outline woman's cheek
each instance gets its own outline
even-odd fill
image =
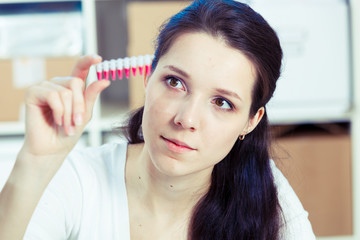
[[[226,148],[227,146],[231,146],[230,148],[231,150],[232,146],[236,141],[245,124],[240,120],[238,119],[240,118],[232,119],[231,117],[227,118],[220,118],[216,116],[214,116],[213,112],[210,113],[213,115],[207,115],[207,127],[208,131],[207,139],[211,139],[212,144],[217,145],[222,148]]]
[[[178,104],[182,101],[176,96],[171,96],[167,93],[162,93],[164,94],[155,94],[150,96],[147,100],[148,107],[154,118],[159,119],[164,118],[162,119],[166,119],[173,116],[175,113],[178,106]]]

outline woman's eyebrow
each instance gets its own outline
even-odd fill
[[[164,67],[164,68],[168,68],[173,71],[181,75],[185,78],[189,78],[189,74],[188,74],[184,71],[180,69],[179,68],[174,66],[175,65],[167,65],[165,66]]]
[[[224,89],[218,88],[214,89],[219,93],[229,96],[236,98],[241,101],[243,101],[241,97],[236,93],[232,91]]]
[[[241,101],[243,101],[241,97],[235,92],[228,90],[220,88],[216,88],[215,91],[221,94],[222,94],[233,97]],[[185,78],[190,78],[189,74],[188,74],[184,71],[173,65],[167,65],[163,67],[166,68],[167,68],[181,75]]]

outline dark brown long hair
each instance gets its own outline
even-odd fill
[[[277,196],[277,191],[271,170],[268,150],[269,145],[268,121],[266,112],[256,128],[242,141],[238,140],[225,158],[215,166],[213,170],[210,189],[194,208],[189,228],[189,240],[236,240],[279,239],[279,230],[281,222],[281,211]],[[220,37],[225,40],[228,45],[246,55],[256,68],[256,80],[252,94],[252,101],[249,117],[253,117],[260,107],[264,107],[272,96],[276,86],[276,82],[280,75],[282,52],[278,38],[275,32],[261,16],[245,4],[230,0],[195,0],[191,5],[169,19],[161,28],[158,36],[154,60],[152,64],[152,71],[156,68],[158,61],[169,49],[177,37],[184,33],[203,32],[215,37]],[[123,128],[125,135],[130,143],[136,143],[143,142],[141,128],[143,108],[139,108],[130,118],[127,126]]]

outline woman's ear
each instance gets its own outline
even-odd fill
[[[258,124],[261,120],[265,113],[265,109],[266,108],[262,107],[260,108],[259,108],[255,115],[251,118],[249,120],[247,128],[246,128],[242,134],[243,135],[245,135],[249,133],[255,129]]]

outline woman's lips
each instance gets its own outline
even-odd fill
[[[175,139],[168,139],[164,137],[161,138],[165,141],[165,142],[169,150],[170,150],[177,153],[183,153],[196,150],[185,143],[177,140]]]

